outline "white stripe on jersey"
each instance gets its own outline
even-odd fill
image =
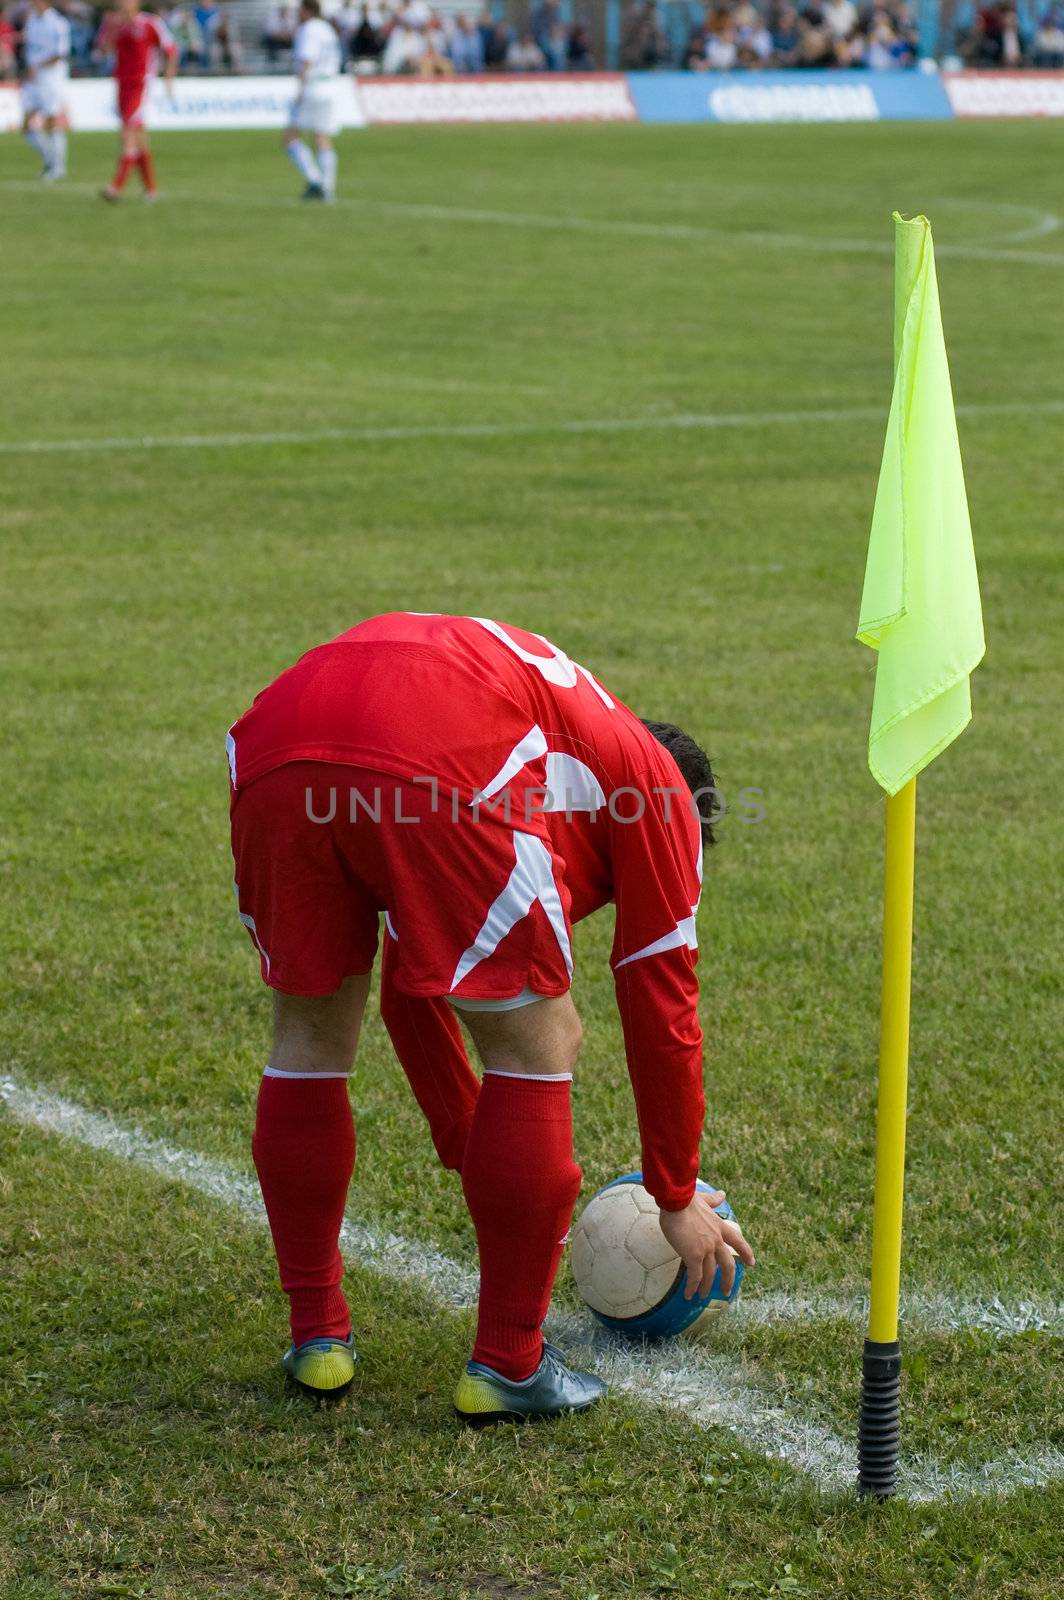
[[[695,918],[697,907],[693,907],[691,916],[680,921],[672,931],[638,951],[614,964],[614,972],[633,962],[685,945],[692,951],[698,951]]]
[[[519,741],[494,777],[475,795],[470,803],[474,806],[494,796],[527,764],[540,758],[547,753],[547,739],[538,725],[533,725],[530,731]]]

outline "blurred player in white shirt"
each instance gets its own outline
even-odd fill
[[[33,0],[23,31],[23,46],[26,72],[22,87],[23,130],[25,138],[40,155],[43,162],[42,180],[50,182],[66,176],[67,138],[64,125],[70,50],[70,26],[67,20],[45,0]]]
[[[284,134],[286,152],[305,180],[304,200],[331,200],[335,197],[337,158],[331,139],[339,132],[336,102],[337,81],[341,68],[341,50],[338,37],[332,26],[322,19],[319,0],[302,0],[299,12],[300,24],[295,34],[292,47],[293,65],[298,78],[298,89],[290,110],[289,125]],[[317,151],[317,158],[300,136],[301,131],[313,134]]]

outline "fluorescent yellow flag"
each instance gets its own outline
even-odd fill
[[[985,652],[979,589],[941,316],[930,224],[922,215],[908,222],[895,212],[896,248],[895,303],[895,380],[873,516],[857,638],[879,652],[869,739],[869,767],[887,794],[895,794],[964,730],[971,716],[969,675]]]

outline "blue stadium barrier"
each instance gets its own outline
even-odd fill
[[[627,74],[627,81],[640,120],[649,123],[736,122],[740,123],[905,120],[938,120],[952,117],[952,109],[939,76],[916,71],[883,72],[771,71],[755,73],[683,73]]]

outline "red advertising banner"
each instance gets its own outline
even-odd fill
[[[944,73],[943,80],[954,115],[958,117],[1064,117],[1064,72],[995,72]]]
[[[372,124],[634,121],[637,115],[626,78],[620,74],[587,74],[520,75],[503,79],[478,76],[431,80],[408,78],[359,79],[358,95],[367,121]]]

